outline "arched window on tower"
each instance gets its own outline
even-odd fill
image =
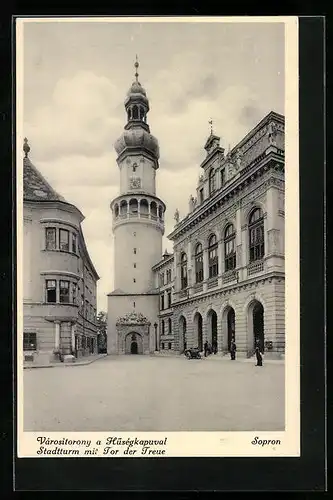
[[[250,262],[262,259],[264,256],[265,251],[264,246],[264,223],[262,210],[259,208],[255,208],[251,213],[249,219],[249,245],[250,253],[249,251],[250,258]]]
[[[131,110],[130,107],[127,111],[128,122],[129,121],[131,120]]]
[[[209,238],[208,247],[208,252],[209,274],[209,279],[218,275],[218,246],[217,239],[215,234],[214,234]]]
[[[187,286],[187,257],[185,253],[184,252],[181,256],[181,289],[185,289]]]
[[[195,252],[195,269],[196,283],[199,283],[203,281],[203,251],[202,246],[199,242],[196,247]]]
[[[231,223],[226,227],[224,235],[225,265],[225,272],[232,270],[236,268],[236,260],[235,237],[235,232],[234,227]]]
[[[138,119],[139,117],[139,113],[137,105],[134,105],[133,108],[133,119]]]
[[[215,172],[213,168],[212,168],[209,173],[209,195],[212,195],[214,193],[215,189]]]
[[[141,105],[140,107],[140,120],[143,120],[144,118],[144,109]]]

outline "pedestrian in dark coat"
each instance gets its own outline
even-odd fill
[[[208,349],[208,344],[207,340],[204,344],[204,356],[207,357]]]
[[[232,339],[230,347],[230,350],[231,360],[235,360],[236,358],[236,346],[235,341],[236,340]]]
[[[256,366],[263,366],[262,363],[262,351],[260,343],[260,341],[257,337],[255,344],[255,351],[257,363]]]

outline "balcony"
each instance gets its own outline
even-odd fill
[[[212,278],[210,278],[207,282],[207,289],[211,289],[217,287],[218,285],[218,278],[216,277]]]
[[[259,260],[249,264],[247,267],[247,272],[248,276],[251,276],[260,273],[264,271],[264,262],[263,260]]]
[[[195,294],[203,292],[203,283],[201,282],[199,283],[197,283],[193,285],[193,293]]]
[[[222,276],[222,282],[223,284],[227,284],[238,280],[238,271],[234,270],[232,270],[225,272]]]

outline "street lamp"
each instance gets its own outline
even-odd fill
[[[157,333],[157,329],[158,325],[155,321],[154,325],[155,333],[155,351],[158,351]]]

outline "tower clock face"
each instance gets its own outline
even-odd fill
[[[130,187],[133,189],[140,189],[141,187],[141,179],[138,177],[132,177],[130,180]]]

